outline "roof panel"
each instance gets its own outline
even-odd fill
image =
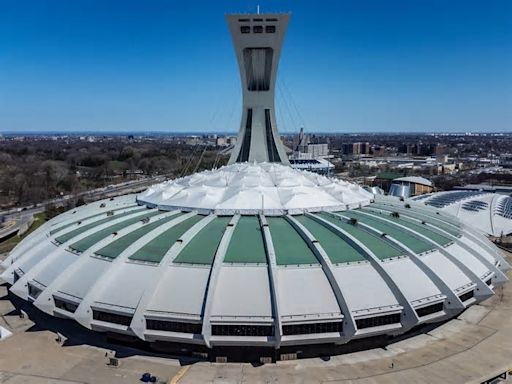
[[[350,211],[343,214],[349,217],[354,218],[361,222],[389,235],[416,253],[422,253],[430,250],[434,248],[434,246],[426,241],[412,236],[408,232],[397,226],[378,219],[379,218],[372,218],[354,211]],[[377,212],[375,211],[365,209],[365,212]],[[391,217],[386,215],[386,218]]]
[[[445,257],[438,251],[426,254],[421,256],[421,260],[425,262],[449,287],[450,289],[454,290],[471,282],[471,281],[458,267]]]
[[[259,221],[258,216],[241,216],[236,226],[225,255],[224,262],[229,263],[265,263],[267,262],[264,244],[264,240]]]
[[[147,311],[161,312],[183,316],[193,316],[197,317],[201,315],[203,306],[210,268],[201,268],[179,265],[172,265],[166,268],[166,272],[160,280],[157,288],[153,294],[150,302],[147,307]]]
[[[274,248],[276,255],[276,261],[277,265],[289,265],[312,264],[318,264],[318,261],[314,254],[307,244],[297,231],[292,226],[287,220],[282,217],[267,217],[267,220],[271,234]]]
[[[205,216],[195,215],[173,226],[149,242],[129,257],[130,260],[135,260],[155,263],[159,263],[170,248],[184,233]]]
[[[78,256],[64,249],[60,248],[52,258],[51,263],[47,263],[42,270],[39,270],[33,278],[40,283],[47,286],[55,280],[61,273],[64,270],[75,261],[78,259]]]
[[[311,268],[278,268],[277,272],[277,276],[279,295],[280,314],[283,321],[290,320],[309,320],[313,318],[317,320],[322,319],[330,319],[339,318],[341,311],[337,303],[335,296],[322,268],[318,267]]]
[[[296,219],[307,228],[320,244],[327,254],[332,263],[347,263],[352,262],[365,261],[365,259],[361,252],[353,247],[343,239],[321,224],[310,218],[304,215],[293,216]]]
[[[370,215],[378,220],[386,219],[395,223],[406,227],[409,229],[419,233],[440,245],[443,246],[453,241],[452,239],[440,233],[435,229],[431,227],[427,227],[426,225],[417,223],[416,221],[403,217],[394,217],[389,214],[384,214],[377,211],[370,211],[369,209],[363,208],[365,212],[370,214]],[[360,214],[360,212],[354,211],[350,213],[361,216],[361,220],[363,220],[369,216]]]
[[[218,246],[225,231],[227,225],[230,221],[232,217],[217,217],[209,223],[196,234],[174,260],[174,263],[202,264],[209,265],[213,262]]]
[[[399,304],[397,300],[387,284],[373,267],[369,264],[351,264],[333,268],[333,273],[347,303],[351,311],[359,311],[388,306],[394,306]]]
[[[95,252],[95,254],[111,258],[113,259],[117,257],[132,244],[145,235],[162,225],[184,214],[185,213],[179,212],[178,214],[160,218],[156,218],[156,220],[149,222],[151,223],[144,224],[139,228],[121,237]]]
[[[211,315],[216,321],[233,317],[239,317],[254,318],[263,317],[272,318],[271,294],[268,276],[267,266],[235,266],[223,265],[220,270],[215,289]]]
[[[135,224],[140,222],[141,227],[145,225],[141,220],[165,213],[157,210],[154,210],[145,212],[145,213],[120,222],[100,230],[90,235],[85,237],[69,246],[70,248],[75,250],[82,253],[105,238],[131,225]]]
[[[413,263],[412,259],[406,258],[383,264],[383,266],[388,274],[390,275],[409,302],[423,299],[429,297],[441,294],[440,290],[437,287],[419,267]]]
[[[361,242],[378,258],[382,260],[393,257],[397,257],[403,255],[403,251],[384,240],[360,226],[350,224],[345,220],[340,218],[336,218],[326,213],[320,213],[319,215],[324,219],[334,224]],[[339,214],[344,214],[350,211],[344,211]]]
[[[102,303],[115,306],[128,308],[134,310],[138,305],[141,297],[146,288],[147,284],[153,279],[157,272],[157,268],[154,268],[143,265],[131,263],[119,263],[115,269],[107,272],[110,275],[108,280],[104,286],[98,287],[97,294],[95,298],[95,303]]]
[[[98,226],[123,217],[129,215],[147,210],[144,206],[143,208],[137,209],[122,213],[118,214],[114,214],[103,219],[89,223],[84,225],[80,225],[79,227],[75,229],[65,233],[62,235],[55,238],[56,241],[62,244],[86,231],[94,228]]]
[[[109,209],[105,206],[105,210],[102,211],[93,215],[87,216],[66,224],[53,229],[50,231],[50,235],[52,235],[64,229],[69,227],[74,224],[78,224],[80,222],[94,218],[102,215],[106,215],[108,211],[109,212],[115,212],[132,208],[137,207],[137,204],[133,204],[135,205],[131,205],[118,208],[114,209]]]
[[[85,296],[98,279],[111,264],[110,262],[97,258],[88,257],[85,263],[80,266],[80,270],[73,274],[66,274],[58,278],[63,280],[61,285],[59,288],[59,292],[80,298],[86,297]]]

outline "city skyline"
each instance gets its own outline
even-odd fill
[[[222,13],[255,11],[256,3],[223,1],[215,4],[199,2],[182,3],[153,1],[143,4],[131,2],[34,2],[22,5],[7,1],[0,5],[0,32],[9,38],[0,40],[0,132],[128,132],[135,131],[208,133],[217,131],[238,132],[241,103],[240,81],[236,73],[236,61],[222,17]],[[374,1],[312,4],[308,2],[259,1],[262,12],[290,11],[292,16],[279,70],[277,100],[278,129],[282,133],[296,132],[303,125],[309,133],[412,132],[505,132],[512,130],[512,27],[512,5],[504,0],[484,5],[478,2],[431,2],[427,4],[399,2],[384,5]]]

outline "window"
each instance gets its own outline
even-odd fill
[[[28,290],[29,296],[33,298],[33,299],[37,299],[38,297],[42,292],[43,291],[39,288],[38,288],[31,284],[28,284]]]
[[[264,20],[261,18],[253,18],[253,22],[261,22]]]
[[[459,296],[459,299],[463,302],[464,302],[474,297],[474,290],[472,290]]]
[[[492,283],[492,278],[491,278],[487,280],[486,283],[489,287]]]
[[[71,313],[74,313],[78,307],[79,304],[66,301],[59,299],[54,297],[55,306],[58,308]]]
[[[248,18],[241,18],[237,20],[240,22],[250,22],[250,19]]]
[[[266,133],[267,149],[269,160],[269,162],[281,162],[281,161],[274,139],[272,131],[271,119],[270,114],[270,110],[265,108],[265,119]]]
[[[250,33],[250,26],[242,26],[241,25],[240,30],[242,34],[246,34]]]
[[[166,321],[150,319],[146,319],[146,325],[147,329],[160,331],[175,332],[195,334],[201,334],[202,330],[202,323],[190,323],[170,321]]]
[[[243,51],[243,55],[247,88],[250,91],[268,91],[270,87],[271,75],[273,56],[273,49],[269,47],[260,47],[256,48],[245,48]]]
[[[267,18],[266,21],[269,22],[276,22],[279,20],[276,18]]]
[[[132,316],[122,315],[106,312],[93,310],[93,319],[95,320],[127,326],[129,326],[130,325],[132,320]]]
[[[415,310],[418,317],[426,316],[427,315],[442,311],[444,307],[444,303],[440,302],[435,304],[420,308]]]
[[[212,325],[212,335],[223,336],[274,336],[274,327],[270,325],[256,325],[234,324],[221,324],[217,325]]]
[[[276,27],[273,25],[267,25],[265,28],[266,33],[275,33],[276,31]]]
[[[295,324],[283,325],[283,335],[290,335],[313,334],[340,332],[340,334],[343,330],[343,322],[326,322],[324,323],[315,323],[299,324]]]
[[[253,26],[253,33],[263,33],[263,26],[259,25],[257,26]]]
[[[247,115],[246,126],[242,143],[240,151],[237,160],[237,162],[241,162],[248,161],[251,140],[252,122],[252,109],[248,109],[247,111]]]
[[[400,323],[401,316],[400,312],[396,314],[387,315],[360,319],[356,320],[357,329],[361,329],[386,325]]]

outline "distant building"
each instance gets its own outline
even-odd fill
[[[366,142],[357,142],[352,144],[353,148],[352,153],[356,155],[363,154],[369,154],[370,152],[370,143]]]
[[[323,143],[311,144],[308,136],[304,134],[304,129],[301,127],[298,137],[295,141],[294,150],[289,158],[294,160],[323,159],[329,155],[329,146],[327,143]],[[329,163],[333,168],[335,167]]]
[[[505,168],[512,168],[512,154],[508,153],[510,154],[504,154],[500,155],[499,161],[499,165]]]
[[[427,179],[422,177],[412,176],[407,177],[402,177],[394,179],[390,187],[389,194],[394,196],[407,197],[415,196],[433,192],[433,185],[431,181]]]

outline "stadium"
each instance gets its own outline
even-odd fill
[[[468,224],[477,223],[480,229],[489,236],[498,237],[512,234],[512,197],[495,193],[491,193],[484,191],[449,191],[423,195],[412,198],[421,202],[428,206],[431,206],[458,217],[463,222]]]
[[[186,354],[198,352],[209,358],[282,360],[308,356],[329,355],[359,348],[375,348],[398,336],[453,318],[470,306],[494,295],[494,289],[508,280],[503,273],[510,268],[498,249],[482,233],[432,204],[375,195],[354,184],[291,168],[278,133],[274,108],[274,89],[280,52],[289,14],[227,15],[240,69],[243,94],[243,109],[239,137],[227,166],[158,184],[141,193],[92,203],[65,213],[44,224],[19,244],[3,263],[2,279],[11,285],[10,291],[51,316],[71,319],[89,329],[147,343],[152,348]]]

